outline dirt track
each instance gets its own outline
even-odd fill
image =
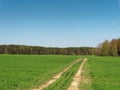
[[[87,59],[85,58],[80,66],[80,68],[79,68],[77,73],[75,75],[71,84],[68,88],[67,90],[81,90],[79,88],[80,80],[81,82],[81,77],[82,69],[84,65],[85,64]]]
[[[60,78],[64,72],[65,72],[71,67],[75,64],[79,62],[81,59],[81,58],[73,62],[66,68],[62,71],[57,74],[58,75],[53,76],[51,80],[47,81],[46,83],[42,85],[37,88],[31,89],[32,90],[42,90],[50,85]],[[73,89],[72,88],[72,90],[73,90]]]

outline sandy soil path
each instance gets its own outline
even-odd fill
[[[68,88],[67,90],[81,90],[79,88],[80,80],[81,82],[81,77],[82,69],[84,65],[85,64],[87,59],[85,59],[87,58],[83,59],[82,65],[81,63],[79,70],[78,68],[78,71],[75,75],[71,84]]]
[[[42,85],[37,88],[31,89],[32,90],[42,90],[47,87],[51,84],[53,83],[61,77],[64,72],[65,72],[75,64],[79,62],[79,61],[83,59],[80,59],[82,58],[78,59],[70,64],[69,66],[62,71],[57,74],[58,75],[53,76],[51,80],[47,81],[46,83]]]

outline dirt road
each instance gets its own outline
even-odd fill
[[[85,64],[87,59],[85,59],[87,58],[83,59],[82,65],[81,63],[79,70],[78,68],[78,71],[75,75],[71,84],[68,88],[67,90],[81,90],[79,88],[80,80],[81,82],[81,77],[82,69],[84,65]]]
[[[70,64],[69,66],[62,71],[57,74],[58,75],[53,76],[51,80],[48,81],[42,85],[37,88],[31,89],[32,90],[42,90],[50,85],[60,78],[64,72],[65,72],[75,64],[79,62],[79,61],[83,59],[80,59],[82,58],[78,59]]]

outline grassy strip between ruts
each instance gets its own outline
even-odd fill
[[[80,60],[79,62],[75,64],[69,69],[64,73],[63,74],[61,78],[56,81],[56,82],[52,84],[48,87],[43,90],[66,90],[68,86],[69,86],[72,81],[74,76],[78,69],[83,60]]]

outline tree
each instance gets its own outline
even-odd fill
[[[114,39],[110,42],[110,55],[113,56],[117,56],[117,41],[118,40]]]
[[[4,54],[8,54],[8,50],[6,45],[4,45],[4,53],[3,51]]]
[[[117,41],[117,52],[119,56],[120,54],[120,37]]]
[[[102,43],[101,48],[101,55],[104,56],[108,56],[109,54],[110,44],[108,40],[106,40]]]

